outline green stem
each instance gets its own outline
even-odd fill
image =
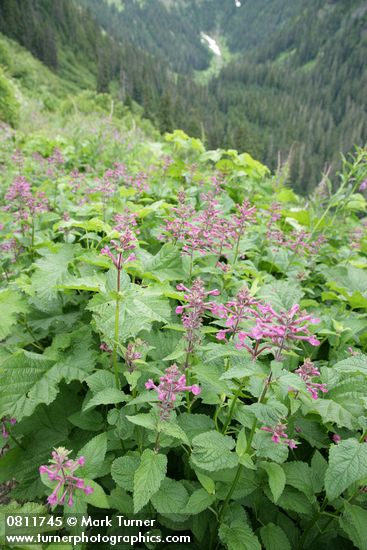
[[[155,446],[154,449],[155,453],[158,453],[160,448],[160,436],[161,432],[159,431],[158,430],[155,442]]]
[[[229,413],[226,420],[221,433],[225,434],[231,421],[233,416],[234,410],[237,400],[239,397],[242,391],[242,385],[240,385],[240,386],[233,397],[230,408]]]
[[[243,466],[239,463],[235,477],[233,481],[230,489],[224,501],[219,513],[219,520],[221,519],[224,512],[231,498],[240,478]],[[255,417],[249,437],[246,448],[246,453],[249,453],[256,430],[257,425],[258,421]],[[272,373],[270,373],[265,382],[263,390],[258,400],[259,403],[261,403],[265,397],[271,381]]]
[[[115,380],[115,382],[117,389],[120,389],[120,383],[118,369],[118,356],[117,352],[119,339],[119,322],[120,300],[120,295],[121,273],[121,269],[117,269],[117,292],[115,312],[114,335],[114,339],[113,354],[112,358]]]
[[[187,411],[188,412],[190,413],[191,409],[191,405],[190,392],[188,391],[186,391],[186,395]],[[190,386],[190,372],[188,367],[187,366],[185,370],[186,380],[186,386]]]

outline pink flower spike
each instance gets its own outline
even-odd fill
[[[87,495],[92,494],[94,491],[95,490],[91,487],[87,485],[84,489],[84,493]]]
[[[216,335],[216,339],[219,340],[225,340],[226,338],[226,331],[224,330],[219,331]]]
[[[146,389],[154,389],[156,387],[153,381],[154,380],[149,379],[145,384]]]
[[[178,314],[179,315],[183,313],[184,309],[184,307],[182,306],[177,306],[175,311],[177,315]]]
[[[196,385],[192,385],[191,387],[191,391],[195,396],[200,395],[201,391],[200,387]]]
[[[341,441],[341,437],[337,434],[333,434],[332,438],[333,442],[337,444]]]
[[[76,484],[77,487],[81,489],[85,488],[84,487],[85,482],[84,481],[83,479],[77,479]]]
[[[47,502],[52,506],[56,505],[58,502],[57,494],[53,493],[47,498]]]
[[[84,466],[85,462],[85,458],[86,457],[83,456],[79,457],[77,461],[80,466]]]

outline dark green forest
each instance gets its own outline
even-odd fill
[[[162,132],[181,128],[192,136],[202,138],[208,148],[228,147],[246,151],[273,168],[289,160],[290,183],[299,191],[306,192],[316,185],[324,171],[336,172],[341,152],[346,153],[356,145],[364,145],[367,138],[367,67],[367,7],[362,0],[293,0],[247,0],[239,7],[232,1],[211,0],[195,1],[129,0],[110,2],[95,0],[2,0],[0,8],[0,31],[16,40],[57,73],[88,89],[91,83],[85,76],[86,68],[97,92],[110,91],[128,106],[135,102],[142,106],[145,116]],[[204,80],[196,77],[210,66],[215,56],[201,40],[202,31],[216,38],[230,53],[219,72]]]

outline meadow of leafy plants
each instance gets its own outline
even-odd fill
[[[138,548],[183,548],[244,550],[367,549],[367,271],[367,226],[366,221],[367,153],[360,149],[344,162],[342,173],[332,185],[325,177],[310,198],[300,198],[284,184],[285,174],[273,175],[250,156],[232,151],[205,151],[202,143],[178,131],[167,135],[164,143],[151,142],[135,129],[122,131],[107,119],[92,130],[74,131],[57,138],[35,132],[24,135],[3,125],[0,138],[1,188],[1,251],[0,454],[1,513],[105,514],[157,520]],[[167,535],[191,535],[191,544],[165,544]],[[106,527],[105,534],[125,534]],[[0,536],[4,545],[4,525],[0,525]],[[40,530],[56,532],[50,524]]]

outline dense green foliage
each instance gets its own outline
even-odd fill
[[[14,90],[6,76],[0,66],[0,121],[3,121],[14,126],[18,120],[18,116],[19,106],[15,96]]]
[[[129,111],[108,94],[83,91],[56,76],[12,42],[1,39],[2,64],[7,64],[11,87],[15,81],[21,109],[20,130],[3,125],[0,138],[0,178],[2,274],[0,285],[1,320],[0,325],[0,483],[9,482],[8,502],[0,504],[0,515],[26,513],[60,516],[89,513],[155,518],[153,536],[191,536],[183,547],[236,550],[310,549],[341,550],[364,549],[367,535],[367,444],[366,405],[367,377],[366,284],[367,248],[366,220],[367,154],[362,148],[346,159],[333,189],[327,179],[305,200],[284,184],[284,173],[275,175],[249,155],[223,149],[207,152],[201,141],[176,130],[160,141],[150,125],[139,119],[139,108]],[[64,480],[59,491],[49,461],[53,448],[62,457],[68,448],[79,485]],[[121,531],[107,528],[85,530],[88,536],[98,533],[123,536]],[[170,392],[157,393],[155,388],[165,373]],[[152,541],[139,547],[159,550],[175,546]],[[0,542],[4,548],[25,546],[6,543],[1,526]],[[37,530],[51,534],[56,528],[48,524]],[[49,544],[39,544],[36,550],[50,550]],[[77,535],[79,531],[68,528],[62,532]],[[62,502],[63,487],[70,491]]]
[[[363,2],[356,0],[349,2],[341,0],[313,0],[309,2],[281,0],[248,0],[238,9],[232,1],[211,0],[167,3],[156,0],[143,5],[137,0],[118,1],[109,10],[105,2],[84,1],[90,7],[104,26],[120,39],[128,35],[130,41],[166,60],[175,71],[187,72],[202,64],[200,30],[225,38],[234,59],[202,93],[198,102],[196,86],[189,77],[185,87],[171,85],[166,88],[174,124],[197,136],[202,136],[202,128],[194,123],[194,119],[203,121],[208,147],[217,147],[222,145],[248,151],[274,168],[277,164],[279,152],[284,162],[290,151],[291,183],[300,190],[311,189],[320,179],[322,170],[330,166],[333,174],[338,165],[340,151],[347,152],[356,144],[364,145],[367,139],[367,105],[366,101],[367,71],[365,61],[367,54],[367,40],[365,32],[367,12]],[[171,47],[171,31],[185,21],[185,34],[175,31],[176,47]],[[180,110],[180,103],[190,96],[191,111]],[[158,108],[153,102],[147,114],[153,118]],[[197,63],[192,61],[192,52],[195,47]],[[165,32],[158,30],[158,20]]]
[[[130,0],[111,2],[92,0],[79,1],[98,21],[104,31],[99,28],[89,14],[79,8],[73,0],[63,0],[56,3],[49,0],[3,0],[0,7],[0,31],[17,40],[64,78],[85,88],[95,87],[100,92],[111,91],[129,106],[132,100],[143,106],[144,114],[163,132],[181,128],[190,135],[201,138],[210,149],[222,146],[247,151],[273,168],[289,159],[291,184],[303,194],[321,180],[321,171],[328,170],[333,175],[339,166],[339,152],[347,153],[355,145],[363,146],[367,139],[366,93],[367,75],[365,60],[367,53],[367,39],[365,31],[367,12],[361,0],[311,0],[305,4],[300,0],[248,0],[239,8],[230,0],[174,1],[152,0],[145,2]],[[210,65],[209,52],[201,41],[201,30],[213,35],[226,43],[233,59],[208,83],[196,76]]]

